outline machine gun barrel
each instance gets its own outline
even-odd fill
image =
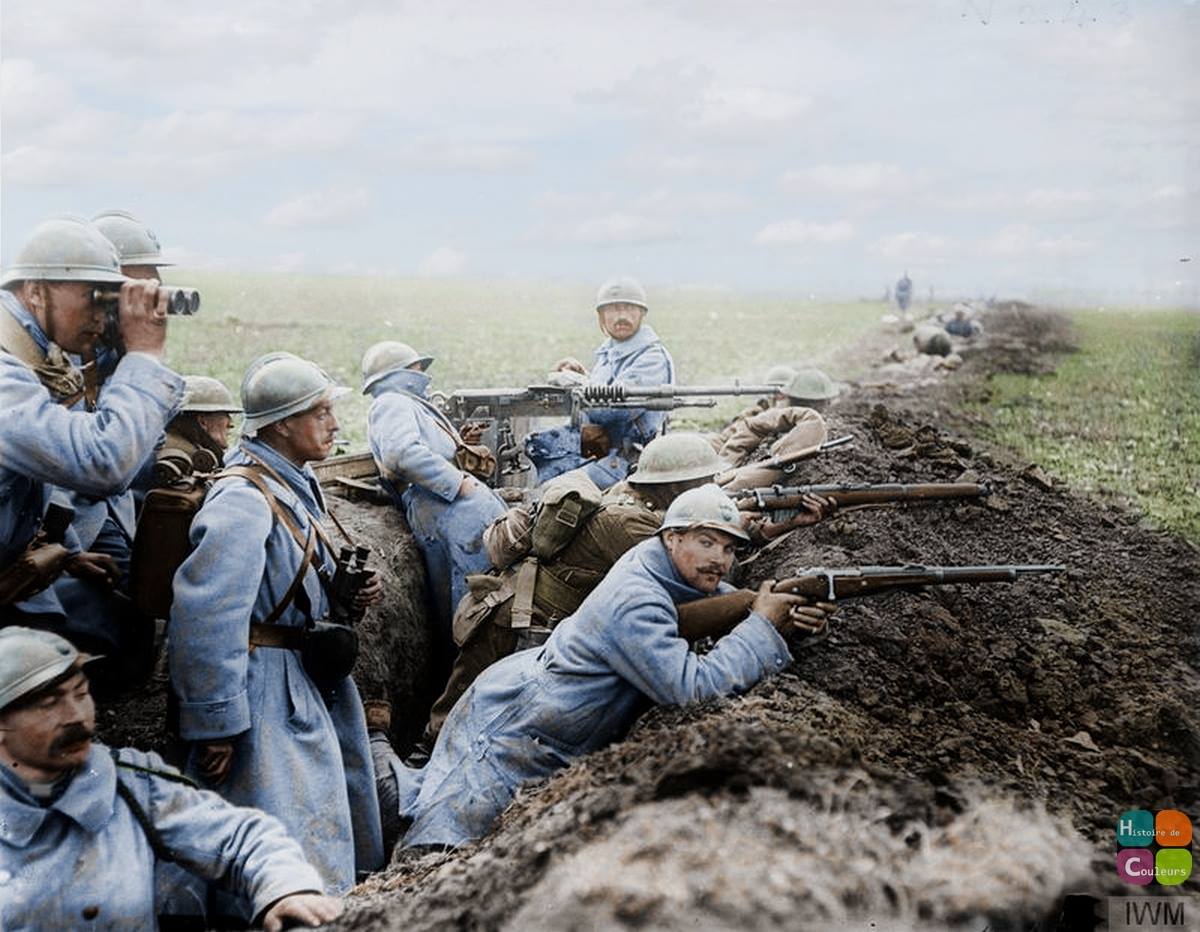
[[[736,381],[732,385],[686,386],[667,384],[655,386],[645,386],[618,384],[610,385],[585,385],[575,389],[586,405],[603,406],[639,399],[700,397],[711,396],[734,396],[745,395],[772,396],[778,391],[778,386],[768,384],[744,385]]]

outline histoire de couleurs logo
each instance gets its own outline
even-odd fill
[[[1190,876],[1192,869],[1192,856],[1187,847],[1192,839],[1192,826],[1188,818],[1179,810],[1162,810],[1155,813],[1145,810],[1131,810],[1123,813],[1117,822],[1116,835],[1118,844],[1122,846],[1116,855],[1116,868],[1120,879],[1128,884],[1145,886],[1154,881],[1161,885],[1179,885]]]

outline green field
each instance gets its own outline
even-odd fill
[[[594,286],[515,282],[471,283],[385,278],[347,278],[219,274],[171,270],[170,281],[198,286],[204,298],[198,317],[172,321],[167,360],[178,372],[216,376],[236,391],[245,366],[259,354],[284,349],[318,362],[341,383],[358,388],[360,355],[373,341],[399,339],[437,358],[430,371],[435,389],[524,385],[541,381],[555,360],[570,354],[590,365],[592,352],[602,339],[592,307]],[[679,383],[758,381],[775,362],[824,361],[830,353],[875,326],[883,307],[875,302],[831,304],[775,297],[760,298],[713,291],[650,288],[652,310],[648,318],[675,356]],[[338,408],[348,448],[364,447],[367,401],[357,391]],[[681,423],[717,422],[740,406],[732,399],[716,409],[685,410]]]
[[[1200,314],[1184,311],[1091,311],[1074,313],[1080,351],[1059,357],[1055,374],[1042,376],[997,375],[992,381],[992,399],[980,409],[987,414],[989,439],[1017,450],[1081,489],[1128,500],[1155,523],[1200,542]]]

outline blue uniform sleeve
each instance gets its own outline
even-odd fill
[[[667,705],[683,705],[745,691],[762,679],[782,669],[792,660],[786,642],[765,618],[753,612],[731,632],[718,640],[712,650],[703,656],[695,654],[678,634],[677,617],[672,605],[636,592],[617,607],[608,639],[608,660],[615,672],[657,703]]]
[[[190,536],[194,549],[175,575],[168,643],[172,682],[179,701],[181,737],[190,741],[221,740],[250,729],[250,711],[247,693],[248,638],[249,627],[266,565],[266,543],[273,527],[273,515],[263,495],[241,479],[226,479],[216,486],[193,521]]]
[[[0,450],[0,466],[19,474],[101,498],[124,490],[153,448],[165,426],[183,399],[183,380],[146,353],[125,355],[100,393],[95,412],[69,409],[55,402],[31,370],[9,355],[0,353],[0,414],[4,443]]]
[[[119,767],[117,777],[130,786],[144,780],[139,789],[148,794],[148,813],[163,842],[179,859],[181,866],[251,901],[256,916],[282,897],[300,892],[325,892],[320,876],[279,820],[257,809],[234,806],[212,792],[164,777]],[[119,754],[122,761],[160,773],[175,774],[156,754],[123,751]]]
[[[368,420],[368,431],[373,452],[385,475],[421,486],[448,502],[455,500],[465,475],[443,456],[433,451],[422,437],[420,416],[414,404],[396,393],[381,396],[371,407]]]

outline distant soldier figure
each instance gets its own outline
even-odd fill
[[[557,625],[542,648],[515,653],[486,669],[454,707],[443,728],[426,769],[402,772],[401,814],[414,820],[403,842],[407,845],[457,845],[485,834],[524,781],[552,775],[580,756],[620,740],[649,701],[666,705],[685,705],[742,692],[784,668],[792,658],[783,634],[796,630],[821,630],[833,606],[808,606],[802,597],[771,593],[765,584],[747,617],[703,655],[694,654],[678,632],[676,606],[731,589],[721,580],[732,564],[736,547],[746,539],[735,504],[712,484],[684,492],[668,507],[657,535],[629,549],[573,614]]]
[[[918,352],[929,355],[946,356],[952,352],[952,344],[949,336],[943,328],[934,324],[922,324],[913,331],[913,343]]]
[[[325,500],[309,464],[327,458],[339,428],[332,404],[345,393],[317,365],[287,353],[272,353],[250,364],[240,390],[245,412],[241,443],[227,456],[226,469],[238,471],[215,482],[190,527],[194,549],[175,574],[168,643],[171,686],[178,700],[180,737],[190,744],[185,771],[235,804],[259,807],[284,823],[330,891],[341,895],[354,884],[357,871],[378,870],[383,860],[378,804],[362,705],[350,671],[357,653],[354,640],[330,620],[336,553],[323,528]],[[371,604],[382,595],[378,579],[355,599],[356,608]]]
[[[402,509],[424,558],[436,618],[435,645],[442,676],[447,673],[454,656],[451,623],[454,609],[466,591],[466,575],[485,572],[490,566],[482,542],[483,529],[506,510],[504,502],[481,480],[459,465],[467,442],[450,421],[426,398],[431,377],[425,372],[434,357],[422,356],[405,343],[386,341],[371,346],[362,358],[363,393],[374,398],[368,413],[368,440],[385,485],[398,508]]]
[[[233,415],[243,413],[228,388],[216,379],[204,376],[186,376],[185,381],[185,398],[180,412],[167,426],[165,440],[156,455],[155,478],[159,485],[167,484],[191,474],[213,472],[219,469],[229,443],[229,436],[233,426]]]
[[[906,270],[903,275],[896,284],[895,289],[895,298],[898,306],[902,314],[907,312],[911,300],[913,284]]]
[[[77,218],[59,218],[38,226],[0,282],[0,485],[0,580],[20,561],[22,553],[32,547],[53,486],[85,496],[96,506],[82,507],[66,543],[75,553],[64,570],[105,587],[120,579],[121,569],[111,555],[88,552],[111,517],[106,498],[122,494],[152,451],[183,396],[183,380],[161,363],[167,325],[166,296],[153,282],[132,281],[123,276],[115,247],[91,223]],[[116,644],[112,631],[70,616],[48,578],[0,591],[0,621],[53,629],[91,650],[113,650]],[[119,288],[118,327],[124,349],[102,391],[97,392],[94,367],[80,368],[79,357],[91,357],[106,326],[107,311],[92,298],[97,287]]]
[[[954,306],[952,319],[945,324],[944,328],[946,332],[953,336],[968,340],[982,332],[982,328],[977,321],[970,319],[968,315],[970,307],[960,302]]]
[[[581,428],[566,426],[530,435],[526,441],[526,453],[537,467],[539,484],[574,468],[584,467],[598,488],[604,490],[625,477],[642,447],[661,432],[669,413],[636,408],[592,408],[587,411]],[[607,338],[595,352],[595,362],[590,372],[575,357],[567,357],[555,363],[554,370],[576,372],[593,385],[655,386],[674,382],[674,362],[653,328],[643,322],[648,310],[646,292],[638,281],[627,277],[607,281],[599,290],[596,301],[597,322]]]
[[[0,927],[7,929],[155,929],[159,913],[181,918],[205,913],[204,881],[218,883],[268,930],[281,930],[287,921],[314,925],[335,919],[343,910],[339,900],[322,895],[322,881],[279,821],[255,809],[235,807],[198,788],[154,754],[128,749],[109,749],[93,741],[96,711],[83,665],[93,659],[53,633],[15,626],[0,630]]]

